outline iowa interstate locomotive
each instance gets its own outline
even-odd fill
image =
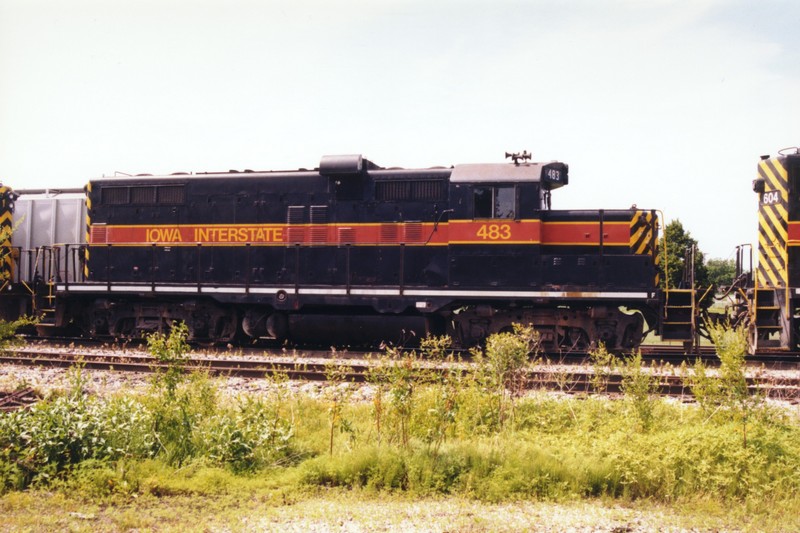
[[[582,349],[600,341],[613,350],[638,347],[647,328],[682,340],[691,335],[681,321],[664,320],[665,296],[658,290],[657,259],[658,222],[655,210],[552,210],[551,194],[569,182],[568,166],[560,162],[532,163],[527,154],[511,154],[510,163],[457,165],[449,168],[412,169],[382,168],[359,155],[325,156],[315,170],[183,174],[94,179],[85,187],[85,210],[72,211],[83,231],[73,242],[54,240],[34,253],[16,238],[5,265],[11,286],[23,284],[36,294],[34,305],[54,328],[76,327],[94,336],[137,336],[177,321],[185,321],[194,340],[227,342],[239,336],[344,344],[380,341],[403,344],[429,334],[448,334],[464,347],[480,342],[490,334],[511,329],[513,323],[534,324],[548,349]],[[14,203],[10,199],[4,207],[8,221]],[[51,224],[72,227],[73,220]],[[18,206],[28,195],[19,193]]]
[[[769,348],[796,351],[800,342],[800,150],[796,148],[783,149],[776,157],[763,156],[758,165],[758,173],[752,187],[758,198],[758,227],[757,266],[749,276],[740,265],[737,319],[748,324],[751,330],[751,349]],[[740,253],[739,265],[745,264]]]

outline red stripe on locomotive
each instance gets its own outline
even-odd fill
[[[600,245],[601,239],[600,224],[598,220],[589,222],[543,222],[542,227],[542,237],[541,241],[543,245]],[[605,222],[602,227],[602,241],[604,245],[615,246],[630,246],[630,222]]]

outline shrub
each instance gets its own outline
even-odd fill
[[[525,327],[514,323],[512,332],[503,332],[491,335],[487,340],[485,350],[473,349],[473,356],[478,366],[477,380],[485,387],[496,405],[496,419],[502,425],[508,418],[513,421],[514,399],[522,393],[527,383],[531,362],[538,355],[540,336],[531,326]]]
[[[414,351],[402,353],[389,349],[391,364],[386,375],[388,380],[389,411],[387,421],[394,422],[394,434],[399,437],[400,442],[404,447],[408,447],[410,443],[411,419],[415,406],[417,382],[416,373],[419,369],[418,356]]]
[[[653,421],[653,415],[656,404],[654,395],[658,392],[659,382],[658,375],[649,371],[643,366],[641,352],[637,351],[621,362],[622,382],[621,388],[626,401],[631,406],[641,425],[644,430],[649,429]]]
[[[182,322],[174,322],[171,327],[168,336],[160,332],[152,333],[146,337],[149,352],[159,365],[154,367],[154,375],[153,384],[155,388],[165,396],[167,400],[173,400],[176,388],[185,379],[184,368],[187,361],[190,348],[187,342],[188,334],[188,326]]]
[[[610,376],[619,362],[615,355],[607,350],[605,344],[600,343],[598,347],[589,352],[589,358],[593,367],[593,372],[590,381],[593,391],[600,394],[605,393],[607,389]]]
[[[23,342],[17,333],[20,328],[27,326],[35,325],[38,321],[36,319],[28,317],[23,317],[13,321],[0,320],[0,351],[6,350]]]
[[[355,439],[355,434],[354,427],[350,419],[345,416],[345,408],[349,401],[352,391],[351,384],[347,380],[347,368],[333,363],[326,363],[326,380],[329,384],[324,393],[328,405],[329,423],[329,454],[333,454],[336,429],[341,433],[345,433],[349,435],[352,443]]]
[[[130,456],[142,457],[152,455],[154,448],[150,432],[151,418],[141,404],[129,399],[121,399],[108,402],[95,399],[71,395],[56,398],[52,401],[39,403],[26,410],[19,410],[0,416],[0,445],[6,465],[4,477],[5,487],[25,485],[32,481],[46,481],[71,466],[87,460],[113,460]]]
[[[720,363],[719,370],[715,376],[709,374],[702,362],[697,361],[694,366],[694,375],[689,378],[690,386],[698,402],[710,416],[721,416],[741,423],[742,444],[746,447],[748,443],[748,425],[752,416],[761,414],[765,408],[764,397],[759,394],[752,394],[748,387],[745,360],[748,344],[747,337],[748,333],[744,325],[733,327],[727,324],[709,322],[706,326],[716,349],[716,353]]]
[[[243,398],[240,397],[233,409],[221,411],[201,420],[194,435],[194,447],[200,456],[207,457],[216,464],[229,465],[236,471],[250,471],[287,462],[291,448],[290,444],[293,436],[293,427],[285,420],[272,414],[272,410],[263,401]]]

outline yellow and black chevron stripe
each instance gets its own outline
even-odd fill
[[[8,187],[0,185],[0,283],[13,279],[13,259],[11,237],[13,230],[13,195],[12,190]]]
[[[788,212],[787,208],[788,192],[788,175],[787,170],[782,163],[783,158],[777,157],[763,160],[759,163],[758,172],[758,178],[764,181],[764,190],[759,197],[759,211],[758,256],[757,283],[760,288],[771,288],[786,287],[788,282],[787,268],[788,260],[787,246],[788,234]]]
[[[89,249],[91,240],[91,209],[92,205],[91,198],[92,186],[90,181],[85,187],[86,195],[86,225],[85,244],[86,242],[84,261],[84,279],[88,279],[89,275],[89,263],[90,253]]]
[[[654,224],[655,216],[653,212],[643,211],[636,211],[631,219],[630,228],[630,244],[631,252],[638,255],[652,255],[655,244],[654,234]]]
[[[655,253],[657,245],[656,232],[656,215],[654,211],[645,211],[641,210],[634,213],[630,223],[630,252],[639,255],[649,255],[655,257],[656,267],[656,271],[655,286],[659,284],[660,278],[658,271],[658,254]]]

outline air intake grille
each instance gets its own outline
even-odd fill
[[[375,196],[377,201],[442,201],[446,199],[446,193],[445,182],[440,180],[427,180],[421,181],[399,180],[377,181],[375,185]]]

